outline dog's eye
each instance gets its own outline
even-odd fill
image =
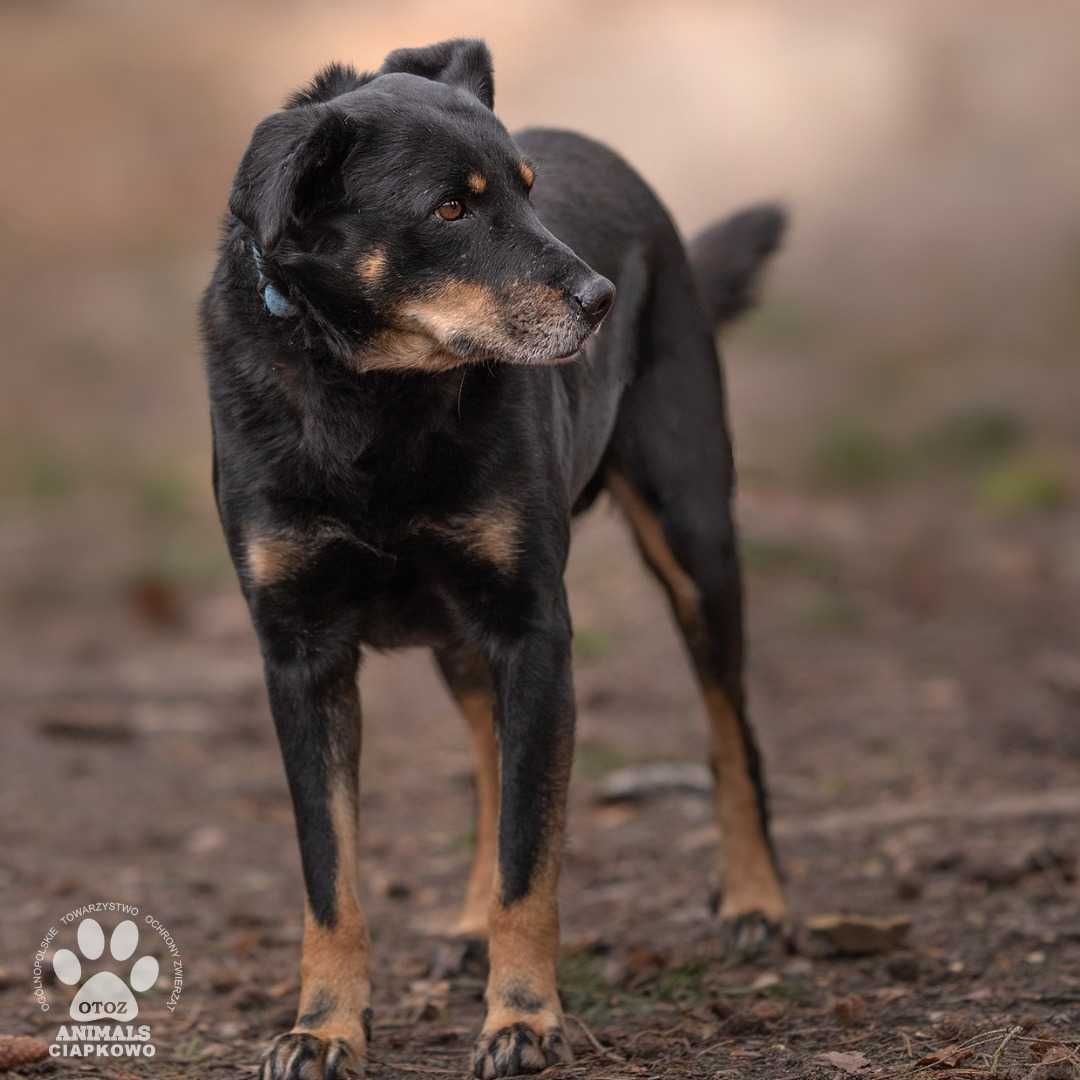
[[[455,221],[464,216],[465,208],[462,202],[458,200],[449,200],[438,207],[435,212],[438,217],[445,221]]]

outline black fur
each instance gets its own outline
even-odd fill
[[[667,213],[641,179],[609,149],[568,131],[530,130],[511,138],[491,111],[494,84],[487,47],[472,40],[393,52],[375,76],[334,64],[258,126],[237,171],[216,269],[202,305],[214,440],[214,484],[221,521],[261,644],[269,692],[295,808],[308,898],[317,922],[333,928],[339,850],[329,810],[330,790],[355,791],[359,738],[355,675],[362,647],[432,646],[449,666],[455,654],[484,656],[490,668],[502,760],[499,862],[505,906],[528,894],[563,810],[574,729],[570,620],[563,583],[572,514],[590,504],[612,469],[629,478],[658,515],[673,549],[702,592],[706,626],[699,656],[742,710],[739,576],[729,504],[734,478],[713,324],[740,311],[764,256],[775,248],[784,219],[772,208],[736,220],[696,245],[697,279]],[[276,317],[263,303],[256,252],[266,281],[292,304],[289,317]],[[285,544],[260,570],[256,543]],[[599,333],[613,290],[619,298]]]

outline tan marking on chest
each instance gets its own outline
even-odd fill
[[[271,586],[299,574],[327,543],[336,540],[359,542],[346,528],[331,520],[321,520],[303,529],[286,529],[270,532],[253,531],[248,535],[245,546],[245,561],[250,583],[257,587]]]
[[[246,563],[251,583],[258,587],[263,587],[277,583],[297,572],[309,558],[310,546],[299,534],[278,534],[262,536],[256,535],[249,538],[246,545]]]
[[[425,528],[458,545],[476,559],[493,565],[503,573],[512,573],[516,567],[520,549],[521,520],[519,511],[509,504],[501,502],[477,511],[453,516],[444,522],[426,522]]]

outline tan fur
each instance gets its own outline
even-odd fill
[[[497,297],[492,289],[479,283],[460,281],[450,281],[422,297],[407,302],[399,311],[399,317],[405,327],[413,327],[426,333],[438,341],[444,341],[455,333],[468,332],[474,335],[497,332],[500,322]]]
[[[520,545],[520,516],[516,508],[500,502],[480,510],[451,517],[445,522],[426,522],[424,527],[454,542],[480,561],[489,563],[505,574],[511,574],[516,566]]]
[[[548,857],[534,877],[529,894],[505,908],[498,899],[501,889],[496,873],[495,891],[488,915],[490,972],[486,993],[487,1011],[482,1032],[490,1033],[516,1023],[522,1023],[541,1033],[561,1025],[562,1013],[556,982],[556,969],[559,945],[559,925],[556,896],[558,876],[557,861],[561,838],[561,827],[558,837],[552,837]],[[512,1004],[513,990],[525,989],[541,1003],[540,1011],[523,1011]]]
[[[248,574],[252,583],[259,588],[274,584],[288,577],[302,567],[309,556],[309,545],[299,533],[268,536],[254,536],[248,539],[245,551]]]
[[[783,922],[787,915],[786,904],[761,826],[753,784],[748,771],[746,751],[738,719],[727,697],[719,687],[705,685],[704,696],[710,722],[712,767],[715,776],[714,805],[724,840],[725,854],[725,871],[721,916],[728,919],[752,912],[760,912],[774,922]]]
[[[712,764],[716,783],[714,796],[715,808],[725,847],[723,902],[720,914],[726,918],[759,911],[774,921],[781,922],[786,918],[786,905],[757,811],[755,791],[748,770],[746,749],[739,722],[728,698],[699,668],[698,673],[710,722]],[[706,639],[699,590],[670,549],[660,521],[628,479],[614,471],[606,476],[607,487],[632,527],[642,553],[665,584],[677,618],[692,652]]]
[[[354,534],[330,519],[315,522],[303,530],[291,529],[268,532],[255,531],[248,536],[245,546],[245,560],[249,579],[257,588],[275,584],[301,572],[325,544],[335,539],[355,540]]]
[[[499,754],[494,729],[493,702],[487,692],[476,691],[458,696],[458,704],[469,725],[475,765],[477,809],[476,839],[473,860],[462,911],[452,933],[464,936],[486,937],[488,932],[488,913],[491,902],[497,853],[497,826],[500,796],[499,789]]]
[[[559,752],[548,775],[548,810],[539,858],[530,878],[526,895],[504,905],[501,875],[497,863],[488,916],[489,975],[485,995],[487,1010],[480,1040],[515,1024],[523,1024],[541,1036],[561,1028],[563,1018],[556,977],[560,933],[557,893],[565,823],[565,801],[572,761],[572,739],[559,741]],[[570,1061],[568,1042],[563,1049]]]
[[[325,1039],[344,1038],[356,1054],[362,1058],[365,1048],[363,1015],[370,1003],[370,938],[360,902],[357,844],[357,814],[354,799],[342,789],[331,792],[330,813],[337,845],[336,922],[332,928],[321,926],[306,905],[301,968],[301,994],[298,1015],[302,1016],[316,1006],[322,995],[333,1001],[333,1009],[314,1027],[296,1028]]]
[[[361,256],[356,262],[356,274],[365,285],[373,285],[378,283],[386,272],[388,261],[386,251],[380,247],[375,247]]]
[[[560,742],[560,752],[549,775],[549,811],[539,860],[533,872],[527,894],[507,905],[502,902],[502,880],[497,864],[488,917],[489,976],[485,996],[487,1010],[480,1039],[513,1024],[523,1024],[542,1035],[562,1026],[562,1010],[557,988],[556,973],[560,935],[557,893],[565,822],[565,799],[572,762],[572,741]],[[525,1007],[523,998],[532,999],[536,1008]]]
[[[609,491],[631,524],[638,542],[645,556],[666,584],[680,622],[696,619],[699,613],[700,597],[698,587],[677,562],[664,536],[661,523],[634,487],[620,473],[610,472],[606,481]]]
[[[487,186],[487,181],[485,177],[477,171],[472,171],[468,177],[467,184],[470,190],[475,194],[479,195],[485,193]]]
[[[423,333],[415,331],[388,330],[378,334],[373,342],[362,352],[353,356],[353,365],[358,372],[387,371],[421,371],[434,373],[452,370],[470,361],[452,354],[441,347],[439,343]]]
[[[519,162],[519,172],[527,188],[531,189],[535,180],[535,174],[533,169],[528,162],[523,160]]]
[[[382,332],[354,361],[359,371],[416,371],[439,372],[455,368],[470,361],[446,351],[443,343],[459,332],[483,338],[497,338],[501,326],[494,292],[485,286],[461,281],[450,281],[441,287],[401,304],[396,314],[397,327]]]
[[[566,302],[559,290],[548,286],[520,283],[509,285],[500,293],[481,283],[451,280],[401,304],[393,315],[394,327],[378,334],[352,361],[357,371],[416,371],[441,372],[484,359],[482,354],[475,357],[461,356],[450,351],[448,345],[455,336],[461,335],[494,354],[514,351],[511,327],[538,325],[568,319]]]

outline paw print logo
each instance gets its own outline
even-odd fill
[[[54,955],[52,965],[57,978],[67,986],[81,985],[70,1007],[71,1019],[82,1022],[106,1019],[129,1022],[138,1015],[138,1004],[131,990],[142,993],[150,989],[158,979],[159,962],[153,955],[143,955],[133,963],[126,980],[109,971],[100,971],[83,981],[83,965],[76,953],[69,949],[60,949]],[[77,927],[76,937],[79,954],[86,960],[95,961],[101,958],[105,950],[105,935],[99,923],[94,918],[84,918]],[[109,941],[109,952],[114,961],[124,963],[136,952],[139,940],[139,929],[132,920],[124,920],[115,927]]]

